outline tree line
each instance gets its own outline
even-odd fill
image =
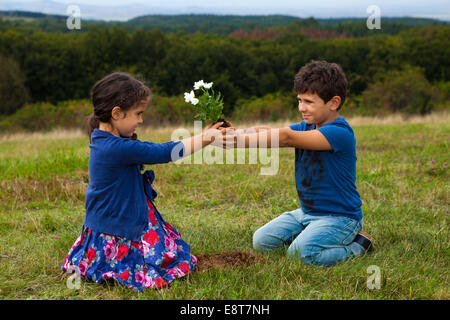
[[[193,82],[201,79],[214,82],[214,87],[224,95],[225,115],[232,114],[237,100],[277,93],[291,94],[293,87],[293,78],[298,69],[311,60],[324,60],[339,63],[348,77],[350,99],[357,104],[359,97],[367,97],[365,101],[376,101],[367,91],[377,92],[373,86],[398,76],[406,81],[422,81],[427,103],[447,97],[450,78],[450,27],[446,25],[432,25],[410,28],[393,35],[381,34],[374,36],[312,39],[305,34],[300,26],[285,27],[288,32],[280,32],[274,37],[240,37],[209,33],[165,33],[158,29],[147,30],[137,29],[131,31],[116,25],[110,28],[90,27],[88,31],[67,33],[51,32],[23,32],[9,28],[0,31],[0,64],[3,75],[0,80],[0,100],[0,114],[11,114],[23,104],[42,101],[53,103],[73,99],[89,99],[90,89],[94,83],[108,73],[119,70],[129,72],[143,79],[158,95],[177,96],[191,89]],[[18,101],[12,92],[24,92],[18,96],[25,98]],[[413,71],[415,77],[404,77]]]
[[[250,15],[245,16],[201,14],[186,14],[182,15],[147,15],[134,18],[124,21],[113,21],[91,20],[82,19],[82,28],[79,32],[86,32],[93,27],[102,29],[118,26],[130,32],[137,29],[148,30],[158,29],[165,33],[169,32],[174,33],[180,32],[190,33],[201,32],[228,35],[238,30],[251,31],[258,29],[295,30],[299,28],[311,28],[317,30],[325,30],[331,33],[344,34],[349,37],[372,36],[382,34],[396,34],[400,32],[417,26],[436,25],[449,25],[448,22],[425,18],[401,17],[383,17],[381,29],[372,30],[367,28],[366,18],[343,18],[317,19],[312,17],[304,18],[282,15]],[[32,33],[38,31],[67,33],[72,32],[66,26],[67,15],[54,15],[23,11],[0,11],[0,30],[13,29],[21,32]]]

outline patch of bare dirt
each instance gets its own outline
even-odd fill
[[[198,259],[197,272],[206,272],[212,269],[237,268],[240,268],[249,266],[258,262],[263,262],[266,260],[261,256],[257,255],[253,253],[247,252],[234,251],[232,252],[227,252],[211,254],[202,254],[196,255]]]

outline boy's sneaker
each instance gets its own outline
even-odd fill
[[[359,244],[368,252],[372,252],[374,249],[374,244],[373,246],[374,240],[370,235],[365,232],[361,230],[360,230],[353,241],[353,242],[357,242]]]

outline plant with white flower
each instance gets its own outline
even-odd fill
[[[185,101],[188,103],[192,103],[190,104],[196,105],[199,101],[199,99],[195,98],[195,94],[194,91],[190,90],[192,91],[189,93],[185,92],[184,95]]]
[[[204,123],[209,122],[217,122],[223,118],[223,100],[222,96],[220,92],[216,93],[212,88],[213,82],[206,83],[202,80],[194,83],[194,89],[189,92],[185,92],[184,95],[185,101],[192,104],[194,108],[197,113],[194,117],[195,119],[203,121]],[[194,90],[201,90],[202,94],[196,98]]]

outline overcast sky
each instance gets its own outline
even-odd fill
[[[415,0],[355,0],[351,1],[347,0],[258,0],[164,0],[52,0],[56,2],[66,4],[78,4],[83,10],[83,5],[98,6],[126,6],[131,8],[134,4],[146,6],[144,11],[151,11],[163,13],[168,10],[174,13],[205,13],[246,15],[251,14],[282,14],[303,17],[315,16],[320,18],[333,17],[368,17],[366,10],[371,4],[380,7],[381,16],[418,16],[450,20],[450,1],[434,0],[419,1]],[[9,5],[27,2],[38,2],[43,3],[50,0],[0,0],[0,4]],[[148,14],[147,12],[141,14]]]
[[[411,15],[420,15],[422,16],[450,18],[450,1],[434,0],[421,1],[413,0],[338,0],[271,0],[210,0],[206,1],[202,0],[172,0],[168,1],[154,0],[132,0],[128,1],[122,0],[77,0],[73,1],[61,0],[57,0],[65,3],[78,1],[91,4],[96,3],[104,5],[119,5],[133,3],[137,3],[154,6],[177,7],[196,7],[208,9],[218,8],[229,13],[240,14],[248,14],[252,12],[265,14],[276,13],[286,14],[290,13],[301,16],[313,16],[332,17],[336,14],[343,17],[347,11],[349,16],[367,16],[366,10],[368,6],[373,5],[380,7],[382,15],[394,16]]]

